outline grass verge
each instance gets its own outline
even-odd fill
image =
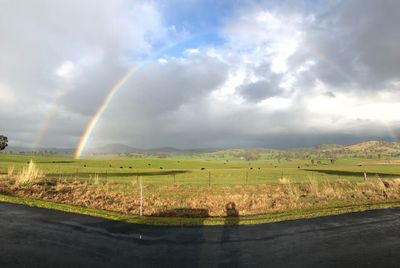
[[[71,205],[40,200],[27,197],[19,197],[0,194],[0,202],[12,203],[67,212],[93,216],[111,220],[120,221],[137,224],[176,226],[196,226],[203,225],[207,226],[218,225],[229,225],[233,224],[246,225],[268,223],[276,222],[299,219],[313,218],[317,217],[343,214],[347,213],[386,208],[400,207],[400,200],[394,200],[370,203],[372,202],[338,203],[334,203],[327,205],[303,209],[294,209],[282,212],[276,212],[264,215],[250,216],[241,216],[236,218],[220,217],[195,218],[179,217],[141,217],[128,215],[120,213]]]

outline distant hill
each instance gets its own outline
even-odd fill
[[[159,148],[152,148],[154,149],[142,150],[146,152],[163,153],[176,153],[184,151],[173,147],[161,147]]]
[[[318,150],[325,150],[340,149],[346,146],[342,145],[336,144],[317,144],[319,145],[315,145],[314,148]]]
[[[72,155],[75,149],[71,148],[64,148],[46,147],[36,148],[34,149],[29,147],[9,146],[3,151],[7,152],[18,153],[30,153],[35,152],[39,154],[46,154],[65,155]]]
[[[121,144],[108,144],[103,146],[94,148],[88,150],[87,153],[92,154],[107,154],[130,153],[148,154],[163,153],[176,153],[183,152],[183,150],[171,147],[162,147],[158,148],[146,149],[135,148],[127,145]],[[35,149],[28,147],[12,146],[8,146],[3,152],[22,153],[32,153],[34,152],[40,154],[49,154],[70,155],[74,154],[75,148],[62,148],[44,147]]]
[[[109,144],[99,147],[90,149],[85,153],[90,154],[133,154],[156,155],[176,154],[195,155],[199,157],[226,158],[237,158],[247,154],[268,155],[273,155],[276,157],[288,158],[299,157],[306,155],[315,155],[319,157],[320,155],[332,156],[336,154],[357,154],[374,153],[396,155],[400,155],[400,144],[395,142],[374,140],[370,140],[351,145],[329,144],[320,144],[307,148],[277,148],[273,149],[269,148],[224,148],[214,149],[210,148],[188,149],[179,149],[172,147],[163,147],[148,149],[135,148],[124,144]],[[10,146],[6,148],[5,152],[22,153],[54,154],[61,155],[71,155],[75,152],[73,148],[58,148],[46,147],[35,149],[24,147]]]
[[[140,153],[144,154],[161,153],[177,153],[183,151],[173,147],[162,147],[158,148],[146,149],[135,148],[127,145],[121,144],[107,144],[107,145],[100,147],[95,148],[88,151],[89,153],[102,154],[106,154],[127,153]]]
[[[135,148],[132,147],[127,145],[121,144],[108,144],[103,146],[95,148],[94,148],[88,151],[88,153],[92,153],[99,154],[99,153],[106,154],[127,153],[135,153],[142,152],[143,150]]]
[[[394,142],[382,141],[375,140],[371,140],[369,141],[365,141],[357,144],[349,145],[345,147],[347,150],[354,151],[396,151],[400,149],[400,147],[399,143]]]

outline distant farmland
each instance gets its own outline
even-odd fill
[[[175,183],[199,185],[216,184],[254,184],[277,183],[279,179],[286,178],[296,182],[315,180],[319,181],[344,179],[354,181],[363,181],[365,172],[368,177],[379,177],[383,178],[400,177],[400,165],[395,164],[379,163],[375,160],[358,158],[338,159],[332,164],[329,159],[319,161],[312,164],[310,160],[304,160],[294,159],[289,161],[285,160],[257,160],[253,161],[235,160],[225,160],[221,159],[213,160],[181,159],[176,157],[172,158],[136,158],[138,159],[116,157],[115,159],[95,159],[75,160],[69,157],[57,156],[36,156],[0,154],[0,174],[7,174],[11,166],[16,173],[33,158],[38,167],[46,173],[47,177],[73,179],[88,179],[96,175],[102,180],[125,182],[136,180],[141,177],[144,183],[153,184],[171,184]]]

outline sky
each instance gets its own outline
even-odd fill
[[[338,0],[326,1],[310,0],[286,1],[192,0],[116,1],[96,0],[77,1],[65,0],[0,0],[0,133],[9,137],[9,144],[13,146],[74,148],[78,145],[89,123],[114,85],[130,70],[135,70],[117,90],[106,106],[85,145],[85,151],[100,146],[118,143],[140,148],[172,147],[181,148],[262,147],[300,147],[323,143],[336,143],[347,144],[369,139],[397,139],[399,126],[398,105],[400,101],[400,33],[397,28],[400,23],[400,0]]]

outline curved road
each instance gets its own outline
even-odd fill
[[[98,218],[12,204],[0,203],[0,267],[400,267],[400,209],[389,209],[318,218],[252,226],[186,227],[161,227],[138,225],[109,221]]]

